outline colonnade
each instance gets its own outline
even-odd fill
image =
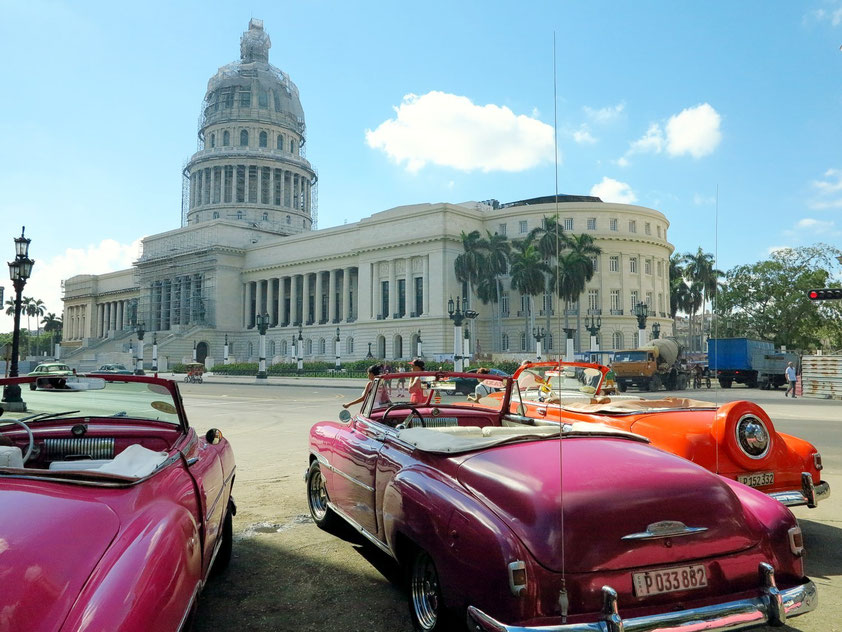
[[[80,340],[86,337],[85,327],[87,320],[87,305],[78,305],[76,306],[68,307],[63,319],[63,337],[68,340]]]
[[[392,318],[415,317],[430,313],[429,256],[422,257],[408,257],[372,263],[372,278],[377,280],[376,287],[371,289],[371,316],[381,320]]]
[[[154,281],[149,288],[150,296],[150,322],[146,324],[147,329],[155,331],[169,330],[173,325],[186,325],[206,322],[206,307],[203,295],[205,280],[203,274],[193,274]]]
[[[190,209],[205,205],[238,203],[259,204],[290,208],[309,213],[311,202],[311,185],[309,177],[290,170],[253,164],[249,165],[236,165],[214,166],[195,170],[191,176]]]

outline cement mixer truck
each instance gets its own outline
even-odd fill
[[[630,386],[638,386],[641,390],[656,391],[663,387],[667,390],[685,390],[689,384],[690,374],[682,358],[682,348],[675,339],[663,338],[653,340],[640,349],[616,351],[612,365],[618,388],[622,393]]]

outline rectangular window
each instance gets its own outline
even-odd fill
[[[245,90],[240,92],[240,107],[250,107],[250,102],[251,104],[250,98],[251,96],[250,91]]]
[[[644,272],[647,276],[652,274],[652,265],[651,267],[652,262],[651,259],[645,259],[644,262]]]
[[[506,236],[507,232],[507,224],[503,223],[504,224],[499,224],[498,229],[498,234],[504,236]]]
[[[645,302],[651,313],[654,309],[653,296],[653,294],[650,290],[650,292],[646,292],[646,297]]]
[[[636,233],[636,221],[634,220],[630,220],[629,223],[629,232],[632,233]]]
[[[423,277],[416,277],[414,281],[415,285],[415,311],[416,315],[420,316],[423,312]]]
[[[271,169],[268,167],[261,167],[261,180],[260,184],[261,194],[260,204],[270,204],[270,179]]]
[[[259,92],[259,108],[268,108],[268,94],[266,91],[261,89]]]
[[[221,195],[222,175],[223,168],[219,167],[213,167],[213,187],[212,202],[215,204],[220,203],[221,199]]]
[[[594,273],[599,271],[599,260],[597,256],[594,256],[590,258]]]
[[[529,296],[527,295],[521,295],[521,309],[523,314],[528,314],[529,312]]]
[[[564,230],[568,231],[572,231],[573,229],[573,218],[566,218],[565,217],[563,226]]]
[[[636,290],[632,290],[630,294],[631,301],[631,305],[630,309],[634,309],[638,303],[639,302],[638,297],[638,291]]]
[[[611,255],[609,259],[609,272],[619,272],[619,256],[615,255]]]
[[[646,222],[645,225],[645,234],[647,235],[651,235],[651,224],[648,222]]]
[[[245,185],[246,167],[242,165],[238,165],[237,168],[236,197],[236,202],[241,203],[245,202]]]
[[[527,222],[526,220],[522,220],[520,221],[519,222],[519,231],[522,235],[523,234],[527,233],[528,229]]]
[[[613,218],[609,220],[609,229],[612,231],[618,231],[618,220],[615,218]]]
[[[662,277],[663,275],[663,262],[659,260],[656,265],[657,269],[657,276]]]
[[[587,221],[587,230],[596,230],[596,223],[597,221],[595,217],[593,218],[588,218]]]
[[[406,279],[398,279],[397,285],[398,295],[398,314],[402,319],[406,314]]]
[[[282,173],[280,169],[274,169],[273,196],[273,202],[275,206],[281,206],[281,183]]]
[[[502,316],[506,318],[509,314],[509,297],[508,293],[503,293],[501,296],[501,308]]]
[[[386,319],[389,315],[389,281],[381,281],[381,317]]]
[[[659,312],[664,313],[664,297],[662,293],[658,293],[658,308]]]
[[[211,182],[211,169],[209,168],[204,169],[203,190],[203,204],[210,204]]]
[[[597,310],[601,308],[599,300],[599,289],[592,289],[588,291],[588,310]]]
[[[659,239],[661,236],[661,225],[657,226],[657,235]]]
[[[630,257],[629,260],[629,272],[633,274],[636,274],[638,270],[637,261],[637,257]]]
[[[257,203],[258,187],[258,170],[257,166],[249,166],[249,175],[248,198],[248,203]]]
[[[610,296],[610,308],[613,312],[622,309],[621,305],[620,290],[618,289],[612,289]]]
[[[234,166],[226,166],[224,169],[225,173],[224,190],[224,202],[229,204],[232,200],[232,194],[234,175]]]

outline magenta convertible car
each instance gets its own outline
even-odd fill
[[[216,429],[199,436],[188,424],[176,384],[168,380],[120,375],[101,377],[68,376],[61,381],[34,377],[0,380],[0,385],[22,385],[28,412],[3,411],[0,420],[0,631],[52,632],[101,631],[141,632],[175,632],[189,627],[199,593],[212,570],[224,569],[231,556],[234,503],[231,494],[235,469],[231,447]],[[25,388],[38,379],[36,391]]]
[[[376,379],[359,414],[313,425],[305,487],[312,518],[327,531],[343,520],[406,569],[410,612],[415,629],[427,632],[452,629],[453,621],[476,632],[566,632],[723,631],[778,624],[817,607],[815,584],[804,576],[802,533],[789,509],[755,489],[716,475],[688,461],[650,446],[644,437],[593,423],[561,423],[502,412],[499,405],[441,397],[461,374],[419,373],[426,388],[411,402],[395,387],[399,374]],[[510,410],[512,382],[500,377],[504,411]]]

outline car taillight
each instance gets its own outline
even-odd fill
[[[508,564],[508,569],[510,589],[513,595],[519,596],[526,591],[526,586],[527,580],[525,563],[519,560]]]
[[[816,469],[816,470],[820,471],[823,469],[822,458],[820,454],[821,453],[814,453],[813,456],[814,465]]]
[[[797,557],[801,557],[804,553],[803,536],[800,527],[796,526],[789,529],[788,532],[790,548],[793,554]]]

